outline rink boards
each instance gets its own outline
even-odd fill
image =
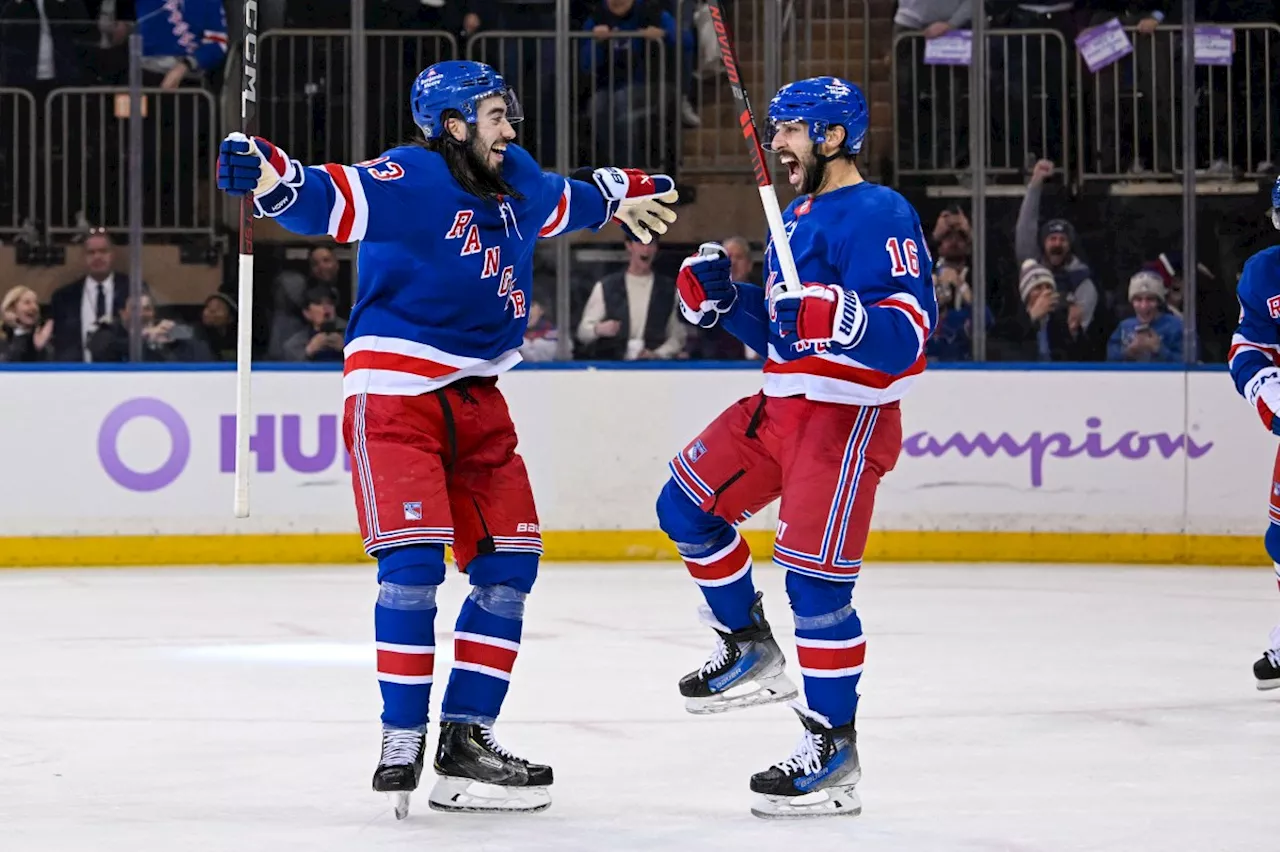
[[[1136,562],[1261,565],[1275,444],[1223,371],[932,369],[922,376],[903,405],[904,452],[880,489],[868,560],[955,561]],[[0,565],[352,562],[362,559],[341,428],[341,374],[336,370],[265,370],[255,373],[251,518],[232,518],[235,373],[218,369],[5,371],[0,437],[6,450],[6,487],[0,495]],[[502,378],[537,497],[548,559],[660,559],[674,554],[656,525],[653,506],[669,462],[724,406],[759,389],[760,373],[749,369],[520,369]],[[766,552],[777,515],[774,505],[745,524],[759,555]]]

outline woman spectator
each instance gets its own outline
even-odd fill
[[[39,300],[32,288],[19,285],[10,289],[0,302],[0,312],[2,316],[3,360],[11,362],[31,362],[51,360],[53,350],[50,345],[53,329],[52,319],[41,323]]]

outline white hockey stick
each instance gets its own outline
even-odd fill
[[[251,194],[246,194],[241,202],[239,240],[236,395],[236,442],[233,509],[235,518],[247,518],[250,512],[249,487],[250,435],[252,412],[251,386],[253,314],[253,276],[254,268],[253,245],[253,200]],[[244,0],[244,35],[242,45],[242,78],[241,131],[250,138],[256,131],[256,94],[258,70],[258,0]]]
[[[784,289],[794,291],[802,288],[782,217],[782,213],[770,173],[765,163],[765,156],[746,91],[741,81],[728,23],[725,19],[720,0],[709,0],[709,9],[717,39],[720,53],[733,94],[740,111],[739,121],[746,141],[774,249],[782,272]]]

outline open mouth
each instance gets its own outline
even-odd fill
[[[800,179],[801,174],[801,170],[799,162],[794,156],[788,154],[784,154],[779,157],[781,163],[786,169],[789,183],[794,184]]]
[[[491,150],[492,155],[500,162],[505,158],[505,146],[494,146]]]

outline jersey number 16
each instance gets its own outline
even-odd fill
[[[892,277],[899,277],[909,274],[912,278],[920,276],[920,266],[917,246],[914,240],[910,238],[900,242],[897,238],[890,238],[886,244],[886,249],[889,253],[892,267],[891,271]]]

